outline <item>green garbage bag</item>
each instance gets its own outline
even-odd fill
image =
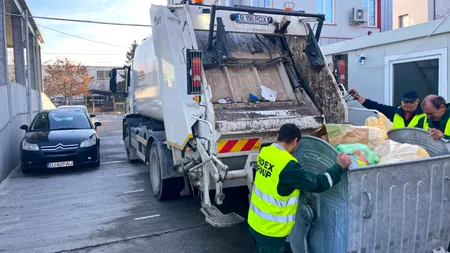
[[[367,145],[359,143],[356,143],[352,144],[340,144],[335,148],[340,152],[342,152],[353,156],[357,162],[359,166],[372,165],[376,165],[379,161],[379,157],[377,153],[369,148]]]

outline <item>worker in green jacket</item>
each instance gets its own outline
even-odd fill
[[[316,174],[305,171],[298,162],[292,155],[297,149],[301,138],[301,132],[299,128],[293,124],[284,124],[280,129],[277,138],[277,142],[269,146],[263,148],[257,158],[258,165],[251,197],[251,201],[248,216],[249,229],[256,245],[256,253],[284,252],[286,248],[286,238],[290,233],[294,225],[300,193],[300,191],[315,192],[319,193],[325,191],[340,182],[341,176],[345,169],[347,169],[351,163],[351,158],[347,155],[342,153],[337,156],[336,163],[323,174]]]
[[[445,139],[450,139],[450,104],[447,104],[445,99],[443,97],[436,95],[430,95],[424,98],[422,103],[422,107],[424,112],[427,116],[427,120],[421,120],[424,122],[418,122],[424,126],[424,129],[430,131],[430,136],[436,140],[444,138]]]
[[[384,114],[393,124],[392,130],[399,128],[410,127],[423,128],[423,125],[418,124],[422,118],[426,118],[426,116],[423,112],[419,103],[419,99],[417,91],[408,91],[404,92],[401,98],[401,106],[393,106],[381,104],[377,102],[364,97],[360,95],[356,89],[353,88],[348,91],[352,96],[356,100],[363,106],[368,109],[376,110]]]

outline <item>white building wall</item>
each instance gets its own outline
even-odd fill
[[[431,50],[443,51],[446,52],[450,45],[450,18],[436,30],[435,34],[426,39],[430,32],[436,28],[442,20],[438,20],[410,27],[390,31],[374,35],[369,37],[356,39],[322,47],[323,53],[326,57],[328,62],[330,62],[333,54],[347,54],[348,58],[348,87],[357,89],[362,96],[366,97],[378,102],[392,105],[392,101],[388,98],[393,95],[388,89],[390,81],[390,74],[389,69],[390,63],[386,63],[387,60],[394,59],[391,63],[406,60],[416,55],[425,54]],[[439,63],[441,67],[446,69],[441,74],[440,86],[447,90],[445,93],[441,94],[446,99],[450,98],[450,89],[446,88],[450,82],[450,77],[447,73],[447,68],[449,60],[449,52],[443,55],[444,59]],[[373,114],[349,111],[349,120],[359,124],[364,123],[364,119]],[[357,101],[350,101],[348,107],[352,107],[363,108]],[[361,54],[365,55],[366,59],[363,65],[358,61]]]

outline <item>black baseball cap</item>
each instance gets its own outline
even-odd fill
[[[405,102],[413,102],[417,100],[418,99],[418,95],[416,91],[407,91],[402,95],[401,100]]]

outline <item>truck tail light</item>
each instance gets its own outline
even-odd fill
[[[202,80],[202,55],[201,51],[197,50],[188,50],[187,53],[187,76],[188,80],[187,85],[188,83],[187,91],[189,95],[194,94],[201,94],[202,92],[201,88]]]
[[[202,5],[203,4],[203,0],[193,0],[193,4],[197,4]]]

